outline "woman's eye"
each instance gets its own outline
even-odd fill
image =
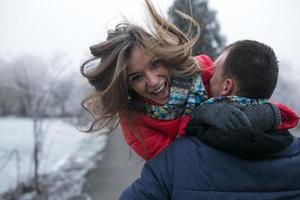
[[[142,80],[142,75],[135,75],[137,76],[133,76],[131,79],[132,82],[136,82]]]
[[[151,67],[154,69],[158,68],[159,67],[160,67],[161,62],[158,60],[156,60],[152,62]]]

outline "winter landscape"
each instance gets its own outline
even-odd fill
[[[124,15],[130,20],[143,24],[144,13],[142,0],[132,0],[128,1],[114,0],[104,2],[95,0],[77,1],[62,0],[42,1],[31,0],[25,1],[10,1],[0,0],[0,74],[0,200],[103,200],[117,199],[122,190],[137,178],[144,161],[131,152],[118,128],[114,134],[108,136],[99,131],[93,134],[80,131],[89,127],[91,117],[81,106],[81,101],[93,90],[79,72],[80,65],[91,56],[88,47],[106,38],[106,34]],[[214,57],[226,44],[243,39],[252,39],[264,42],[273,47],[278,57],[280,68],[278,83],[271,100],[284,103],[300,114],[300,91],[298,87],[300,80],[299,50],[300,18],[300,1],[296,0],[264,0],[230,0],[222,2],[218,0],[192,0],[199,15],[199,19],[203,29],[202,35],[206,35],[197,47],[198,53],[204,53]],[[170,18],[176,20],[168,11],[176,3],[185,2],[185,0],[153,0],[154,4],[159,7]],[[291,131],[295,136],[300,136],[299,126]],[[178,27],[187,28],[185,23],[178,22]],[[218,41],[212,39],[207,35],[215,35]],[[201,48],[208,45],[210,50]]]
[[[95,166],[97,160],[101,159],[101,154],[97,154],[104,148],[106,140],[106,135],[88,135],[77,130],[75,126],[62,119],[55,118],[43,121],[44,137],[44,143],[42,147],[39,172],[41,175],[40,179],[42,187],[47,187],[47,191],[48,199],[66,199],[80,194],[86,172]],[[2,130],[0,137],[1,145],[0,154],[1,158],[0,169],[0,194],[12,189],[13,191],[18,185],[28,183],[33,177],[33,164],[32,159],[33,145],[33,124],[30,119],[22,118],[9,117],[5,118],[0,118],[0,126]],[[30,199],[37,194],[29,192],[24,196],[18,199]]]

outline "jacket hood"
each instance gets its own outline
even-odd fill
[[[232,131],[223,131],[215,127],[206,125],[200,124],[195,120],[192,119],[188,124],[186,128],[186,135],[191,135],[195,136],[200,140],[205,143],[215,148],[238,157],[248,160],[263,160],[271,157],[276,153],[286,148],[293,141],[293,137],[288,130],[276,131],[272,131],[264,132],[252,129],[244,129]]]

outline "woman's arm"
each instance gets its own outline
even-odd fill
[[[213,74],[213,63],[212,59],[208,56],[203,54],[199,55],[194,57],[198,65],[199,69],[201,73],[201,77],[206,90],[209,96],[210,94],[210,88],[209,83],[211,78]]]
[[[297,126],[299,119],[299,115],[294,111],[290,108],[283,104],[275,102],[270,102],[273,104],[279,109],[281,117],[281,123],[279,127],[276,129],[280,130],[284,130],[292,128],[295,128]]]

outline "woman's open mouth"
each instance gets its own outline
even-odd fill
[[[153,100],[158,103],[162,104],[166,103],[169,97],[169,90],[167,81],[165,82],[156,89],[150,93],[151,95],[152,100]]]

